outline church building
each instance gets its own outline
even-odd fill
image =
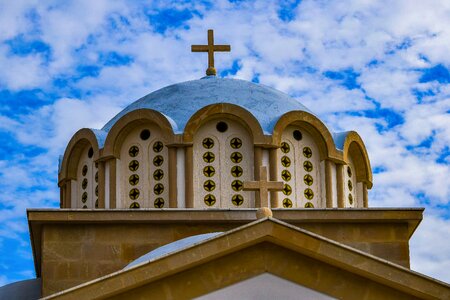
[[[34,287],[44,299],[411,299],[450,299],[450,285],[410,270],[409,240],[423,218],[423,208],[369,208],[368,189],[372,189],[372,170],[364,142],[356,131],[334,132],[299,100],[267,86],[242,80],[218,77],[214,65],[214,52],[231,50],[229,45],[215,45],[213,33],[210,29],[207,45],[193,45],[192,52],[208,52],[208,69],[204,78],[175,84],[153,92],[130,104],[100,129],[83,128],[73,135],[59,164],[60,209],[31,209],[27,210],[36,274],[40,282]]]

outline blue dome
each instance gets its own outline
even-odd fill
[[[223,232],[212,232],[214,233],[209,233],[192,236],[184,238],[162,246],[145,254],[128,264],[124,269],[128,269],[144,262],[152,261],[174,252],[193,246],[205,241],[213,238],[217,236]]]
[[[108,132],[117,121],[123,116],[129,112],[139,109],[152,109],[165,115],[171,124],[175,133],[182,133],[187,123],[191,116],[204,107],[212,104],[223,103],[227,103],[237,105],[246,109],[258,120],[265,134],[271,134],[276,123],[281,116],[287,112],[297,110],[311,112],[298,101],[286,94],[266,86],[242,80],[220,78],[213,76],[209,76],[198,80],[189,81],[168,86],[149,94],[129,105],[104,126],[102,130]]]

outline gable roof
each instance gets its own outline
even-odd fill
[[[182,289],[183,297],[189,297],[188,291],[195,291],[198,296],[236,282],[245,273],[247,277],[266,272],[273,273],[292,281],[303,280],[302,284],[311,288],[318,288],[321,280],[325,280],[331,288],[325,292],[333,296],[340,297],[348,291],[347,287],[336,285],[336,280],[342,284],[343,278],[352,278],[356,282],[366,282],[358,285],[358,289],[350,291],[356,296],[379,292],[381,288],[391,291],[391,298],[398,297],[395,293],[409,299],[417,297],[425,299],[450,299],[450,286],[446,284],[374,256],[272,218],[265,218],[224,233],[188,247],[169,252],[152,260],[145,261],[128,269],[122,270],[47,297],[43,299],[96,299],[113,297],[126,292],[130,292],[155,282],[182,274],[199,267],[223,258],[222,266],[215,265],[209,273],[216,273],[206,285],[195,281],[203,280],[201,276],[192,276],[190,280],[182,280],[183,284],[188,284],[188,288]],[[298,266],[294,267],[296,260],[303,260],[303,267],[307,266],[307,262],[314,261],[313,266],[325,266],[330,273],[337,269],[345,275],[331,277],[312,269],[313,276],[306,274]],[[229,277],[220,280],[216,278],[221,271]],[[235,253],[244,253],[236,260],[230,260]],[[157,288],[155,287],[147,291],[156,292]],[[241,251],[252,249],[250,254]],[[229,276],[234,272],[237,277]],[[165,290],[160,283],[159,289]]]

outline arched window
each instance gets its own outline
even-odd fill
[[[193,140],[194,166],[194,206],[205,208],[243,208],[254,207],[254,193],[242,190],[244,181],[253,180],[253,144],[251,136],[245,128],[237,122],[227,119],[210,121],[204,124],[196,133]]]
[[[353,161],[350,156],[348,165],[344,166],[344,207],[358,207],[358,203],[357,203],[359,199],[357,189],[358,191],[358,187],[356,179],[356,173]]]
[[[137,127],[131,130],[123,142],[120,153],[120,168],[118,175],[120,179],[119,208],[159,208],[168,207],[168,151],[165,140],[160,130],[156,125],[150,124],[146,124]]]
[[[293,126],[289,126],[283,131],[281,146],[278,151],[278,162],[279,180],[284,182],[284,188],[282,191],[281,205],[285,208],[316,208],[321,207],[320,162],[319,152],[318,148],[311,135],[306,131],[299,127]]]
[[[75,203],[77,208],[98,208],[98,173],[97,164],[93,160],[94,151],[92,147],[88,146],[82,151],[80,158],[77,169],[77,194]]]

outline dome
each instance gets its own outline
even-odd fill
[[[165,115],[171,124],[175,133],[182,133],[190,117],[202,108],[212,104],[223,103],[227,103],[237,105],[246,109],[258,120],[265,134],[271,134],[274,127],[278,119],[284,114],[290,111],[304,111],[312,113],[298,101],[286,94],[266,86],[242,80],[222,78],[214,76],[208,76],[201,79],[171,85],[151,93],[132,103],[117,115],[102,128],[103,131],[109,131],[116,122],[123,116],[131,111],[139,109],[151,109],[159,112]]]
[[[145,254],[128,264],[124,269],[128,269],[144,262],[152,261],[159,258],[172,253],[198,244],[207,240],[216,237],[223,232],[212,232],[214,233],[209,233],[192,236],[187,237],[173,242],[162,246],[151,251]]]

